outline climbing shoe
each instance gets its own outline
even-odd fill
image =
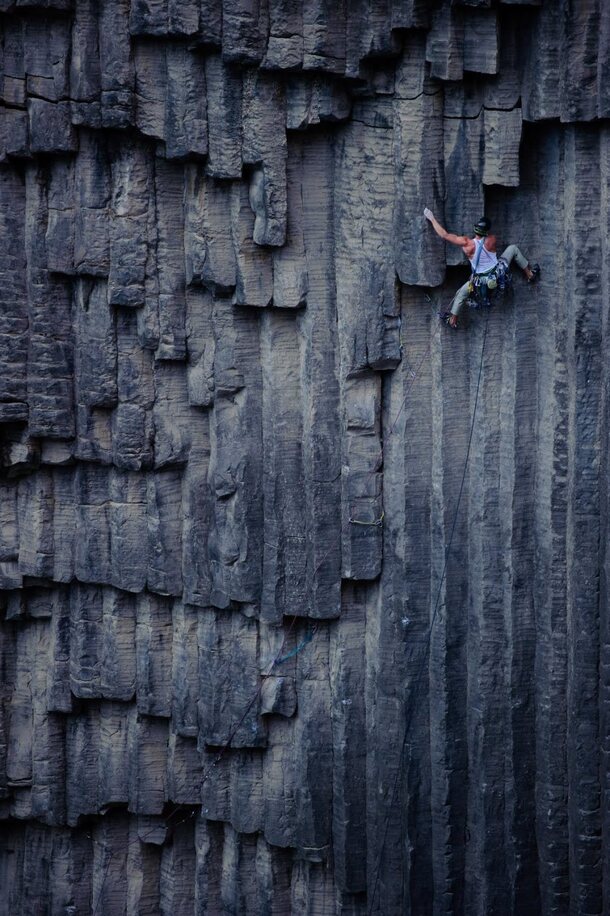
[[[533,275],[526,281],[530,284],[533,284],[537,282],[540,276],[541,270],[539,264],[530,265],[530,269]]]

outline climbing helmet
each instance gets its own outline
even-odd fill
[[[474,228],[475,233],[480,236],[485,236],[489,231],[491,227],[491,221],[487,217],[483,217],[475,223]]]

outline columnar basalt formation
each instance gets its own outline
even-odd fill
[[[0,0],[0,605],[0,915],[441,916],[591,916],[610,912],[610,616],[608,612],[608,399],[610,391],[610,15],[602,0],[461,0]],[[542,282],[531,290],[519,275],[505,303],[455,335],[435,320],[466,275],[461,251],[440,241],[422,215],[426,205],[451,229],[464,232],[486,211],[502,241],[515,242],[542,264]]]

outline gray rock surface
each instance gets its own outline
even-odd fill
[[[336,0],[0,0],[0,916],[404,916],[591,916],[610,912],[610,614],[608,610],[610,283],[610,15],[601,0]],[[424,205],[460,234],[486,211],[503,245],[514,242],[542,265],[542,281],[531,290],[516,273],[513,294],[455,335],[435,319],[467,276],[461,251],[440,241],[423,218]]]

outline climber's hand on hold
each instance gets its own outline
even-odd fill
[[[424,215],[427,220],[431,221],[435,218],[432,212],[429,208],[425,208],[423,212],[424,212]]]

